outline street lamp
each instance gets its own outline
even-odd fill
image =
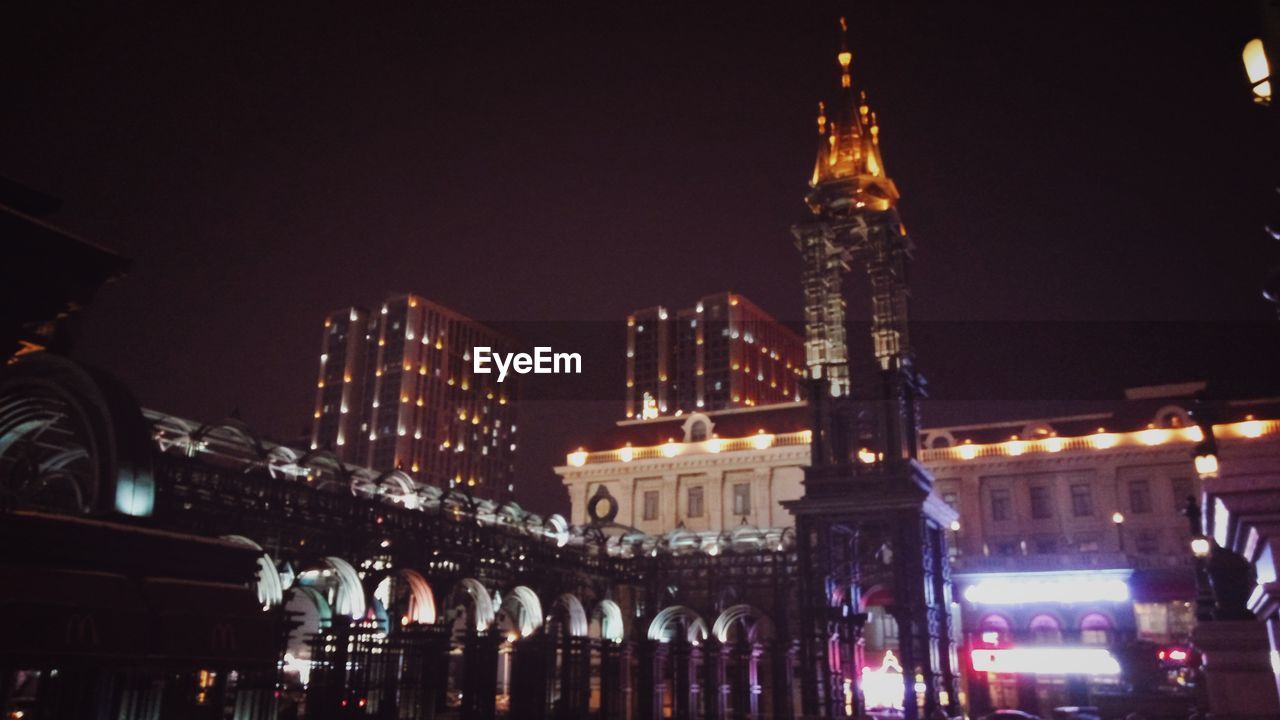
[[[1125,553],[1125,541],[1123,525],[1125,521],[1125,516],[1118,510],[1112,513],[1111,519],[1117,530],[1119,549],[1121,553]]]
[[[1202,390],[1197,392],[1190,410],[1190,414],[1201,431],[1201,439],[1196,445],[1193,452],[1194,464],[1195,469],[1200,479],[1204,480],[1217,477],[1219,471],[1218,450],[1214,429],[1215,418],[1206,392]]]
[[[1194,461],[1195,468],[1197,473],[1202,480],[1218,477],[1219,465],[1217,455],[1203,442],[1197,445]]]
[[[1197,535],[1192,538],[1190,542],[1190,547],[1195,558],[1202,559],[1209,557],[1212,549],[1212,545],[1209,539],[1202,535]]]
[[[1266,106],[1270,104],[1272,93],[1269,62],[1263,41],[1259,38],[1254,38],[1245,44],[1242,54],[1242,58],[1253,93],[1253,98],[1256,103]]]

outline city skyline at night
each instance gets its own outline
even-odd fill
[[[2,117],[7,175],[64,200],[58,223],[135,259],[129,276],[102,291],[82,328],[77,356],[126,378],[148,405],[189,416],[242,416],[274,438],[295,439],[311,422],[314,369],[313,308],[343,307],[403,287],[534,344],[583,353],[585,373],[573,384],[534,378],[522,403],[521,501],[547,512],[566,502],[548,468],[589,428],[615,418],[625,377],[622,319],[630,309],[732,287],[798,330],[802,303],[791,282],[799,268],[787,229],[807,213],[794,188],[811,174],[814,112],[835,74],[826,55],[845,5],[834,2],[797,11],[729,12],[717,6],[583,9],[439,8],[352,14],[321,8],[261,11],[250,34],[229,14],[32,9],[27,31],[5,44],[30,71],[11,82],[18,99]],[[1055,10],[859,7],[849,28],[854,79],[868,91],[921,254],[914,270],[914,337],[932,385],[926,416],[944,424],[972,415],[1047,414],[1079,398],[1105,400],[1131,385],[1209,378],[1231,395],[1265,392],[1265,356],[1277,345],[1271,308],[1257,296],[1269,242],[1260,232],[1270,200],[1263,121],[1236,93],[1244,83],[1236,40],[1239,18],[1203,3],[1173,14],[1142,3]],[[1178,122],[1194,104],[1211,141],[1187,144]],[[128,320],[140,312],[168,329],[161,339]],[[1204,212],[1174,210],[1190,191]],[[976,401],[1051,408],[972,407]],[[1218,177],[1189,189],[1184,177]],[[849,318],[867,317],[855,300]]]
[[[110,716],[125,720],[1166,720],[1280,717],[1280,263],[1280,192],[1271,58],[1280,57],[1280,0],[1248,3],[916,6],[843,2],[807,5],[641,4],[178,7],[30,7],[0,32],[14,102],[0,111],[0,244],[10,244],[0,296],[0,716],[41,720]]]

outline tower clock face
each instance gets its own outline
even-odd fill
[[[604,486],[600,486],[588,504],[588,514],[594,522],[612,522],[618,513],[618,506],[616,501]]]

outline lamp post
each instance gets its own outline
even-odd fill
[[[1126,553],[1124,527],[1125,517],[1122,512],[1117,510],[1112,514],[1111,519],[1117,530],[1119,550],[1122,553]]]
[[[1195,614],[1197,622],[1204,622],[1213,619],[1214,599],[1208,573],[1208,561],[1213,549],[1213,542],[1203,534],[1203,529],[1200,505],[1194,496],[1188,496],[1182,513],[1187,519],[1191,537],[1190,548],[1194,557],[1196,594],[1195,603]]]
[[[1248,40],[1243,45],[1241,59],[1251,98],[1259,107],[1269,109],[1272,103],[1275,87],[1272,76],[1272,67],[1275,60],[1280,59],[1280,5],[1266,0],[1261,0],[1259,4],[1262,35]],[[1275,306],[1280,316],[1280,264],[1272,267],[1263,281],[1262,292],[1264,298]],[[1264,228],[1273,239],[1280,241],[1280,228],[1269,222]]]

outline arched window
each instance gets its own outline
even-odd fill
[[[1085,616],[1081,621],[1081,642],[1086,645],[1108,645],[1111,639],[1112,625],[1107,617],[1099,613],[1092,613]]]
[[[689,434],[689,440],[692,442],[698,442],[705,441],[708,437],[707,424],[700,420],[694,422],[691,426]]]
[[[685,442],[704,442],[713,438],[714,424],[706,414],[700,413],[691,413],[681,426]]]
[[[980,633],[980,640],[985,644],[994,645],[1009,641],[1010,625],[1007,619],[999,615],[988,615],[982,619],[979,625]]]
[[[1041,614],[1032,618],[1029,628],[1033,642],[1044,644],[1053,644],[1060,643],[1062,639],[1062,628],[1060,622],[1051,615]]]

